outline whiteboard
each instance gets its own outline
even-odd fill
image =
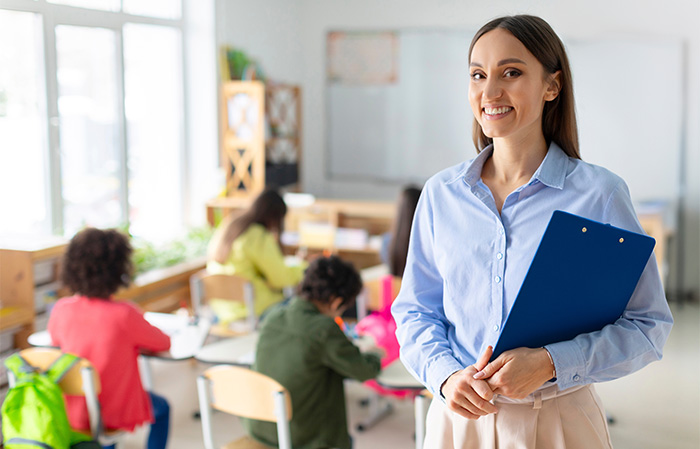
[[[329,82],[327,86],[327,131],[328,171],[332,179],[385,181],[398,183],[421,182],[442,169],[474,157],[476,153],[471,138],[472,116],[468,98],[469,72],[467,51],[474,31],[462,30],[427,31],[411,30],[399,32],[399,70],[397,83],[378,85],[347,85]],[[677,198],[680,166],[683,101],[683,58],[682,43],[674,40],[642,39],[608,39],[597,41],[565,41],[573,72],[581,153],[584,160],[607,168],[626,179],[635,201]]]

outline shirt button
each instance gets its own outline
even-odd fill
[[[495,280],[496,283],[500,283],[501,281],[501,277],[499,276],[495,276],[494,280]]]
[[[502,228],[499,229],[499,234],[502,235],[504,234],[504,229]]]
[[[578,375],[574,375],[573,379],[576,383],[577,382],[580,380],[580,376]]]
[[[499,329],[499,325],[494,325],[493,328],[494,331],[498,331]]]
[[[499,252],[496,256],[498,260],[501,260],[503,258],[503,254]]]

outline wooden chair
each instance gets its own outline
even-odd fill
[[[58,383],[65,395],[84,396],[87,404],[90,427],[90,436],[98,441],[101,445],[106,446],[116,444],[125,432],[120,430],[110,431],[104,431],[101,415],[101,410],[98,398],[101,387],[99,377],[89,361],[81,358],[64,376]],[[27,363],[43,371],[48,370],[51,365],[63,354],[59,349],[51,348],[36,347],[22,350],[18,353]],[[16,380],[13,373],[8,371],[8,379],[10,387],[14,385]]]
[[[220,365],[208,369],[197,379],[201,418],[205,449],[215,449],[211,420],[212,408],[221,411],[241,417],[277,423],[279,449],[292,449],[289,422],[292,416],[291,399],[287,390],[272,378],[243,367]],[[223,449],[267,449],[268,447],[247,436],[224,445]]]
[[[254,330],[257,324],[257,319],[254,306],[254,290],[250,281],[240,276],[223,274],[210,274],[205,270],[201,270],[190,277],[190,286],[192,306],[195,314],[200,316],[207,301],[212,298],[241,302],[246,306],[248,313],[245,323],[249,333]],[[226,326],[216,325],[210,329],[210,333],[217,336],[237,336],[248,332],[237,332],[230,329]]]

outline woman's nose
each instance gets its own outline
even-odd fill
[[[502,94],[502,87],[499,79],[493,79],[493,77],[489,77],[486,81],[484,88],[483,93],[484,98],[489,99],[495,99],[499,98]]]

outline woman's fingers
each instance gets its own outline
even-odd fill
[[[493,348],[490,344],[482,354],[479,359],[474,365],[474,366],[478,372],[484,369],[487,365],[490,359],[493,354]]]
[[[459,383],[456,389],[452,391],[448,398],[446,397],[448,404],[453,410],[457,411],[461,408],[477,416],[484,416],[484,415],[497,412],[497,407],[488,401],[494,396],[488,385],[485,381],[473,381],[466,376]]]
[[[505,363],[505,358],[500,356],[495,360],[488,364],[472,376],[476,380],[489,378],[502,368]]]

